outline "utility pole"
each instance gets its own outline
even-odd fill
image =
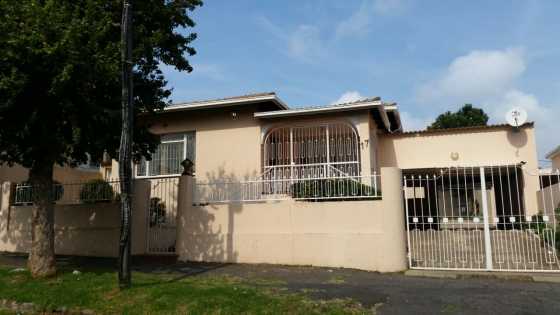
[[[130,288],[131,282],[131,224],[132,202],[132,164],[131,159],[132,151],[134,114],[133,107],[132,57],[132,0],[123,0],[123,6],[121,26],[121,49],[122,83],[122,97],[121,101],[122,117],[122,125],[121,138],[119,152],[119,173],[121,193],[121,223],[119,245],[119,270],[118,274],[119,286],[122,289]]]

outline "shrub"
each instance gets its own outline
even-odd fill
[[[162,202],[160,198],[154,197],[150,199],[150,208],[149,210],[150,214],[149,219],[150,217],[150,227],[155,227],[153,226],[164,224],[166,220],[166,206],[164,202]]]
[[[107,182],[101,179],[95,179],[89,181],[82,186],[80,193],[80,200],[84,203],[88,203],[105,202],[112,201],[116,200],[118,196],[115,193],[111,185]]]
[[[292,198],[303,199],[313,199],[317,198],[319,200],[323,199],[328,200],[351,200],[370,196],[372,198],[380,196],[380,193],[371,186],[364,184],[352,179],[340,178],[342,179],[321,179],[305,180],[292,184],[291,190],[292,194]]]
[[[557,251],[560,251],[560,227],[557,220],[556,232],[555,230],[554,240],[550,239],[550,234],[545,233],[545,229],[551,229],[552,227],[550,223],[545,223],[543,219],[543,215],[544,214],[540,213],[532,216],[532,222],[527,222],[530,229],[536,230],[537,234],[542,237],[542,242],[546,244],[551,244],[553,240]]]

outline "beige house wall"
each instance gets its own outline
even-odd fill
[[[197,180],[229,180],[233,181],[253,179],[261,175],[262,169],[262,144],[267,132],[275,127],[288,126],[297,126],[335,122],[347,122],[356,128],[360,138],[360,150],[362,174],[366,175],[370,174],[372,167],[372,146],[370,145],[371,123],[369,111],[348,112],[336,115],[331,114],[309,117],[293,117],[281,119],[261,120],[253,117],[254,107],[248,106],[241,109],[205,112],[197,111],[170,114],[164,113],[152,127],[152,132],[159,134],[179,133],[190,131],[196,131],[196,157],[195,165]],[[232,112],[236,112],[236,118],[232,117]],[[113,166],[112,174],[115,174],[115,166]]]
[[[260,124],[253,116],[253,110],[249,108],[236,110],[225,109],[221,111],[197,111],[177,113],[164,113],[152,127],[152,132],[159,134],[180,133],[190,131],[196,131],[196,146],[195,169],[197,178],[209,180],[220,179],[241,180],[247,178],[253,178],[260,174],[261,159],[260,154]],[[234,120],[232,114],[235,110],[237,116]]]
[[[538,212],[537,193],[539,189],[539,179],[537,175],[538,162],[534,130],[533,126],[527,126],[515,131],[511,127],[493,128],[486,128],[477,130],[421,133],[385,135],[380,137],[379,154],[381,167],[397,167],[403,169],[434,168],[447,167],[468,166],[509,165],[525,162],[524,171],[524,196],[527,214],[534,214]]]
[[[537,200],[539,205],[539,210],[542,214],[553,215],[555,210],[560,207],[560,183],[549,186],[539,191]]]
[[[353,268],[384,272],[400,271],[406,269],[406,250],[403,204],[401,186],[401,171],[395,168],[381,168],[383,195],[381,200],[335,202],[305,202],[289,200],[272,202],[213,204],[202,206],[192,205],[192,177],[183,177],[181,187],[178,223],[177,254],[180,260],[251,263],[269,263],[295,265],[306,265]]]
[[[118,251],[120,224],[120,207],[118,203],[97,203],[93,204],[55,205],[55,254],[66,255],[94,256],[107,257],[117,257]],[[24,253],[29,252],[31,241],[31,217],[34,206],[10,206],[10,197],[12,183],[4,182],[2,186],[2,205],[0,209],[0,252],[11,252]],[[135,255],[146,254],[146,228],[147,204],[145,200],[146,190],[150,187],[149,183],[139,182],[134,185],[132,233],[132,253]]]
[[[560,170],[560,154],[558,154],[551,159],[552,163],[552,169],[555,170]]]

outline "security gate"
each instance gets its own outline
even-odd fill
[[[522,271],[560,271],[560,267],[557,256],[555,206],[549,206],[528,194],[526,199],[524,192],[526,187],[538,187],[538,179],[530,176],[525,179],[521,164],[489,167],[462,167],[439,169],[407,170],[405,174],[403,183],[406,217],[409,267],[413,269]],[[552,200],[551,205],[556,205],[560,200]]]
[[[151,254],[174,254],[176,243],[176,221],[178,205],[179,177],[170,177],[166,178],[156,178],[148,179],[149,187],[147,223],[147,252]]]

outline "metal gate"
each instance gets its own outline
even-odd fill
[[[147,180],[150,186],[149,188],[147,224],[147,252],[153,254],[174,254],[176,243],[176,228],[178,203],[179,181],[179,177],[169,177],[165,178],[153,178]]]
[[[406,170],[404,178],[404,197],[405,203],[409,266],[413,269],[464,270],[533,271],[559,271],[560,267],[557,256],[555,208],[559,200],[550,202],[550,207],[536,198],[539,180],[523,172],[522,165],[505,165],[488,167],[460,167],[440,169]],[[531,187],[535,189],[532,196],[523,192]]]

